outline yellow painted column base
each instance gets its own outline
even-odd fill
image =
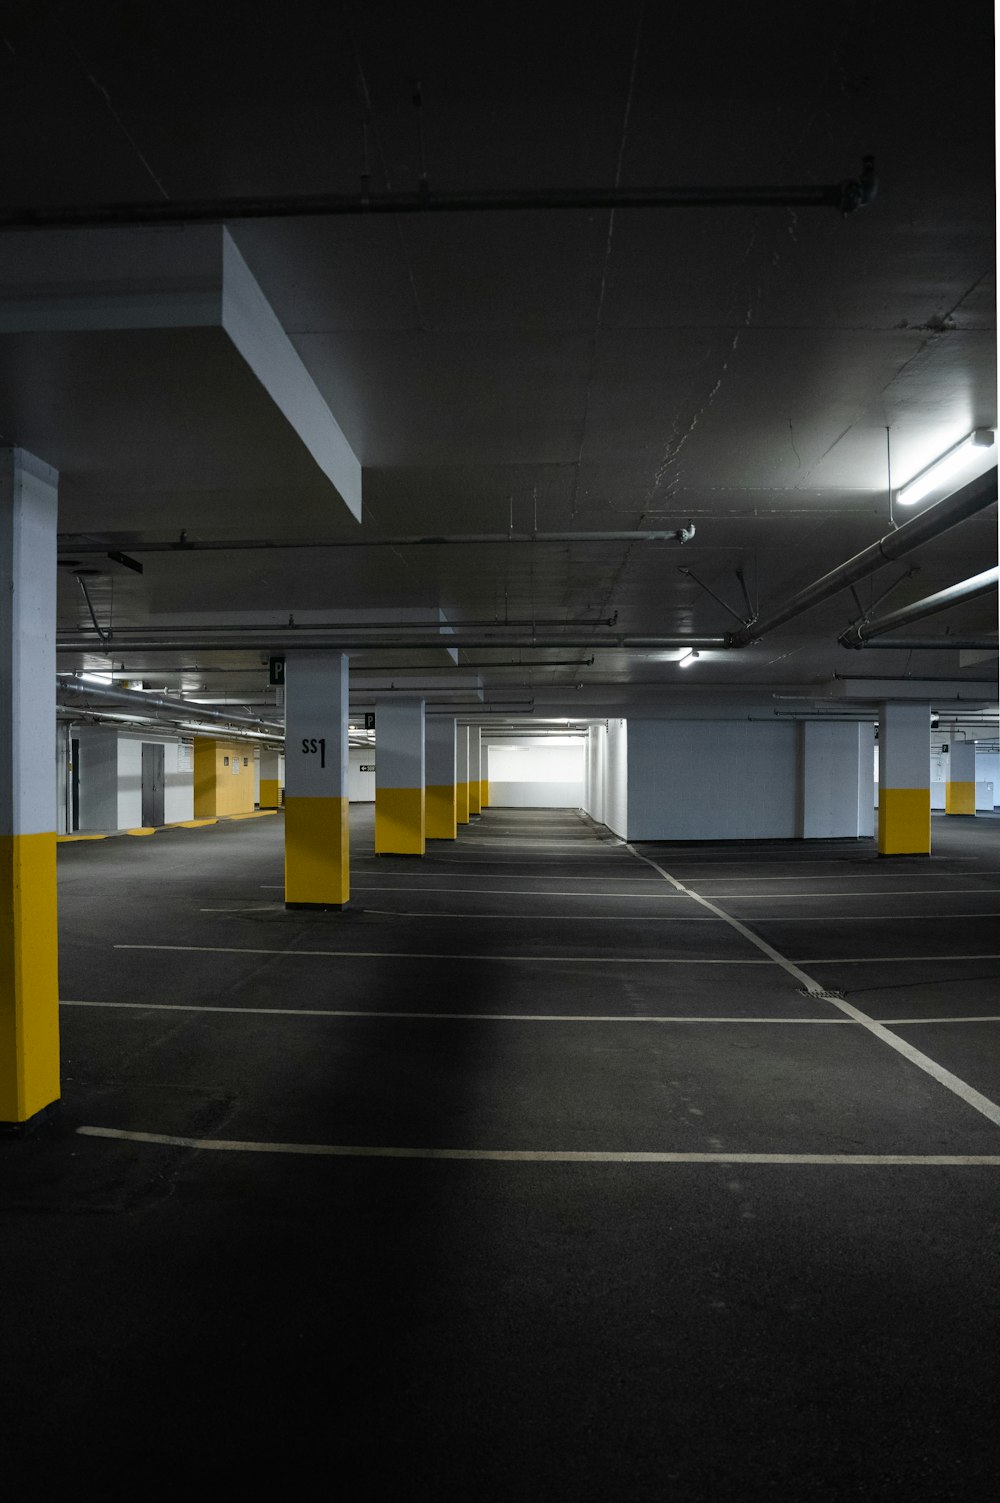
[[[469,823],[470,817],[469,782],[456,782],[456,815],[458,824]]]
[[[423,788],[376,788],[375,805],[375,854],[421,855],[425,854],[425,797]]]
[[[278,779],[261,779],[260,784],[259,807],[273,809],[280,807],[280,784]]]
[[[974,815],[976,811],[975,802],[975,781],[947,781],[945,795],[945,810],[947,814],[962,815]]]
[[[469,793],[469,808],[470,816],[477,815],[481,812],[481,784],[479,780],[471,780],[468,785]]]
[[[286,797],[285,810],[285,902],[287,906],[341,908],[349,902],[350,892],[349,856],[349,803],[346,797]]]
[[[425,839],[455,839],[457,835],[457,806],[455,785],[450,783],[446,785],[428,785],[425,790]]]
[[[480,805],[481,809],[488,807],[489,801],[489,785],[488,780],[480,780]]]
[[[23,1124],[60,1098],[56,838],[54,832],[0,836],[0,1124]]]
[[[911,789],[881,789],[879,797],[878,826],[878,849],[880,855],[909,854],[929,854],[931,847],[931,824],[930,791],[928,787]]]

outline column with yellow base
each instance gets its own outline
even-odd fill
[[[260,780],[259,809],[278,809],[281,804],[281,782],[280,767],[281,757],[279,751],[262,749],[260,753]]]
[[[289,653],[285,666],[286,734],[285,765],[285,906],[292,908],[342,909],[349,903],[349,806],[347,792],[349,658],[342,653]]]
[[[469,726],[469,805],[470,817],[479,815],[481,811],[481,772],[480,768],[481,750],[480,728],[476,726]]]
[[[425,851],[425,709],[423,699],[376,701],[376,753],[375,854],[423,855]]]
[[[56,805],[53,752],[56,743],[55,672],[57,473],[21,449],[0,450],[0,766],[0,1129],[22,1132],[58,1101],[60,1095],[56,872]]]
[[[459,724],[456,728],[456,782],[457,820],[459,824],[468,824],[470,820],[469,777],[469,728]]]
[[[945,792],[945,810],[948,815],[975,815],[976,810],[975,753],[975,741],[952,742],[950,746],[948,775]]]
[[[880,706],[879,731],[879,782],[878,849],[880,855],[928,855],[931,847],[930,758],[930,706],[918,703],[886,702]]]
[[[425,834],[427,839],[455,839],[457,834],[456,761],[456,730],[454,718],[450,716],[428,716],[425,722]]]

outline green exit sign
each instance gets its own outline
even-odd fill
[[[282,657],[269,657],[268,661],[269,679],[269,685],[275,686],[283,686],[285,683],[285,659]]]

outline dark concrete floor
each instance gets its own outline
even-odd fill
[[[1000,1381],[1000,1124],[837,1007],[611,837],[570,811],[490,811],[421,861],[373,857],[371,808],[354,810],[353,908],[344,914],[284,913],[280,818],[60,848],[64,1095],[60,1116],[32,1139],[1,1142],[4,1472],[12,1496],[47,1497],[61,1479],[97,1478],[104,1492],[215,1487],[455,1500],[994,1499]],[[870,842],[641,846],[638,851],[978,1093],[1000,1102],[1000,823],[938,818],[931,859],[879,861]],[[295,1154],[278,1148],[516,1151],[520,1159]],[[81,1127],[255,1147],[249,1152],[81,1134]],[[702,1155],[669,1161],[537,1158],[544,1153]]]

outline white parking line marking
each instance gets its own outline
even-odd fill
[[[629,846],[637,857],[651,866],[678,891],[686,892],[692,899],[728,921],[733,928],[794,977],[800,981],[807,994],[829,1002],[847,1015],[864,1025],[872,1034],[948,1089],[982,1115],[1000,1127],[1000,1106],[867,1015],[847,1002],[832,995],[803,970],[739,921],[726,913],[708,899],[687,888],[661,867]],[[963,959],[1000,959],[1000,956],[909,957],[920,960],[937,959],[952,962]],[[838,962],[805,959],[802,965],[833,964]],[[898,963],[904,957],[879,957],[880,963]]]
[[[437,952],[396,952],[318,949],[314,950],[279,948],[144,944],[118,944],[112,946],[118,950],[182,951],[186,952],[282,955],[286,957],[399,958],[444,961],[483,961],[570,964],[606,964],[763,966],[769,962],[755,959],[725,959],[644,957],[548,956],[461,953],[445,954]]]
[[[853,1020],[846,1018],[804,1018],[704,1016],[518,1014],[383,1011],[367,1010],[332,1010],[316,1008],[272,1008],[161,1003],[100,1001],[74,1001],[62,999],[60,1005],[67,1007],[98,1008],[288,1016],[307,1016],[347,1018],[578,1023],[719,1024],[809,1024],[853,1026]]]
[[[307,1008],[273,1008],[148,1002],[60,999],[60,1005],[64,1007],[145,1010],[261,1015],[434,1020],[545,1022],[687,1024],[770,1024],[860,1026],[855,1019],[848,1017],[771,1017],[660,1015],[518,1014],[389,1011]],[[1000,1014],[873,1020],[889,1027],[941,1024],[1000,1023]]]
[[[873,1155],[663,1152],[514,1150],[356,1146],[212,1139],[149,1133],[94,1126],[80,1126],[76,1130],[79,1135],[163,1146],[182,1147],[200,1151],[264,1153],[315,1156],[474,1161],[651,1164],[752,1164],[771,1165],[1000,1167],[1000,1155]]]

